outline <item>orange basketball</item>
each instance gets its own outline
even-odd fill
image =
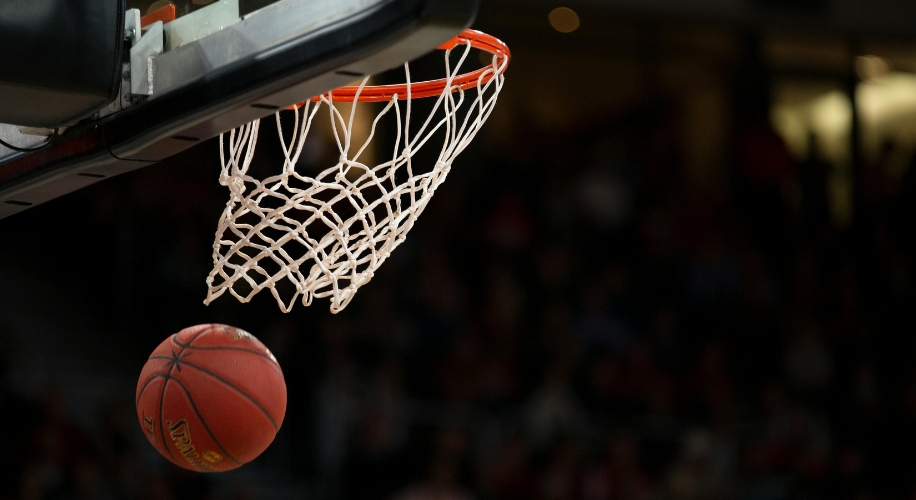
[[[151,444],[165,457],[178,466],[198,472],[218,472],[232,470],[256,458],[271,444],[283,421],[287,401],[286,386],[280,366],[267,348],[251,334],[231,326],[212,324],[189,327],[167,339],[156,348],[145,365],[139,379],[136,395],[136,405],[140,425]]]

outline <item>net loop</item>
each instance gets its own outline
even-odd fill
[[[510,55],[504,43],[479,32],[468,30],[440,48],[445,52],[445,79],[412,83],[409,64],[405,64],[405,85],[370,86],[368,76],[357,86],[340,88],[295,106],[288,140],[278,111],[276,115],[283,166],[261,180],[250,175],[261,121],[252,122],[220,136],[221,184],[229,189],[230,197],[219,223],[213,247],[213,269],[207,279],[208,291],[206,305],[227,292],[244,303],[268,289],[282,310],[289,313],[297,301],[308,307],[315,298],[329,298],[331,313],[341,312],[406,238],[433,195],[446,178],[456,157],[469,145],[492,112],[503,86]],[[306,140],[320,116],[327,116],[339,160],[311,177],[297,170]],[[362,144],[353,143],[358,103],[384,102]],[[376,133],[383,120],[392,122],[396,129],[387,153],[379,152],[377,162],[369,158],[370,145],[383,152]],[[476,71],[460,74],[474,48],[492,53],[492,62]],[[432,142],[442,140],[437,159],[427,165],[414,163],[415,155]],[[415,121],[413,99],[436,97],[429,115]],[[336,104],[342,102],[353,103],[346,114]],[[460,50],[453,65],[451,58],[454,50]]]

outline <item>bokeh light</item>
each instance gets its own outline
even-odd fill
[[[577,30],[580,26],[580,19],[577,13],[573,10],[567,7],[559,7],[550,12],[548,18],[551,26],[556,30],[562,33],[570,33]]]
[[[890,73],[890,67],[886,60],[876,56],[860,56],[856,58],[855,65],[856,72],[863,81],[869,82],[878,80]]]

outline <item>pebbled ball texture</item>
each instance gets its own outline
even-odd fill
[[[178,466],[198,472],[220,472],[235,469],[259,456],[272,442],[283,421],[287,402],[286,387],[281,368],[269,350],[251,334],[231,326],[211,324],[189,327],[169,337],[155,349],[141,372],[136,393],[136,407],[140,425],[148,440],[162,455]]]

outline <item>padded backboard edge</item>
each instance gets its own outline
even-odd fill
[[[369,15],[359,15],[344,20],[333,28],[301,36],[265,54],[234,63],[212,74],[120,113],[68,130],[59,142],[46,149],[18,157],[0,165],[0,219],[108,177],[147,166],[249,121],[271,115],[276,110],[348,83],[360,74],[376,73],[398,66],[427,52],[469,26],[476,14],[479,0],[390,0]]]

